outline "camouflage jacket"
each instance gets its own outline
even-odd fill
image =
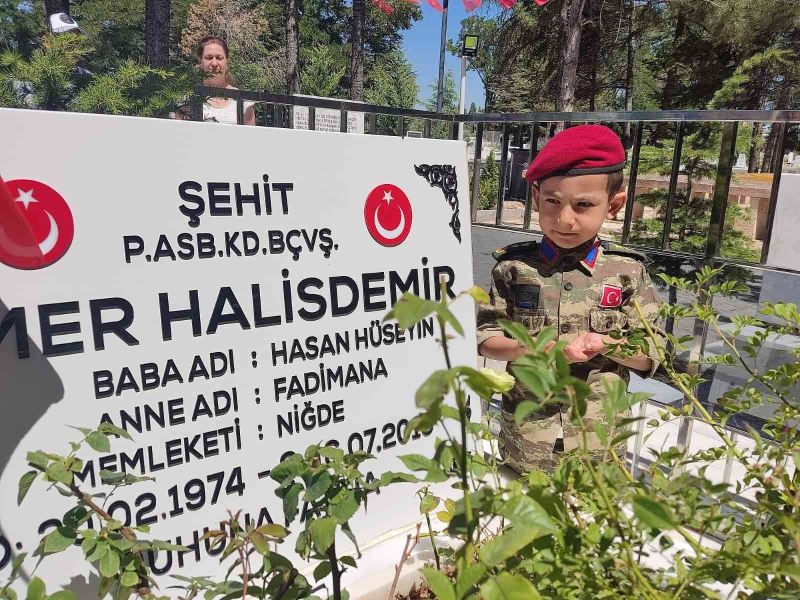
[[[491,337],[505,334],[496,321],[506,319],[522,323],[534,337],[545,326],[554,326],[560,340],[570,341],[582,333],[595,332],[602,334],[625,333],[640,323],[632,304],[632,299],[637,299],[647,320],[655,324],[660,303],[642,261],[644,257],[636,252],[612,243],[595,241],[571,250],[562,250],[545,238],[540,242],[526,242],[514,244],[498,250],[493,255],[499,261],[493,269],[489,305],[480,305],[477,321],[478,346]],[[602,354],[589,361],[572,365],[572,374],[592,383],[607,377],[629,380],[628,369]],[[518,401],[525,396],[524,390],[516,386],[506,401]],[[658,366],[658,353],[652,348],[649,355],[654,365],[650,372],[642,375],[652,374]]]

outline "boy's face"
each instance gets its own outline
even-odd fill
[[[608,174],[590,174],[584,175],[548,177],[533,187],[533,196],[535,205],[539,213],[540,228],[547,237],[558,246],[566,249],[573,248],[593,239],[598,233],[606,217],[614,218],[625,203],[626,193],[622,190],[609,198],[607,188]]]

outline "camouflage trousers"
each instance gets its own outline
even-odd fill
[[[537,468],[552,475],[563,453],[583,447],[583,435],[580,427],[570,422],[570,409],[562,405],[549,405],[538,411],[527,416],[519,426],[514,420],[513,407],[517,404],[513,398],[505,398],[500,418],[500,453],[506,464],[521,474]],[[586,447],[593,461],[600,461],[605,450],[593,428],[594,423],[601,422],[610,430],[608,420],[602,408],[602,402],[606,396],[601,375],[587,379],[591,391],[587,399],[587,409],[582,421],[587,428]],[[626,443],[622,443],[612,450],[624,460],[626,449]],[[630,412],[618,414],[617,418],[630,417]],[[617,377],[606,372],[605,376]]]

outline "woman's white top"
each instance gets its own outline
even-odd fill
[[[237,104],[235,100],[228,99],[224,106],[220,107],[212,105],[207,102],[203,103],[203,121],[210,122],[230,124],[237,124]],[[251,101],[244,101],[244,112],[255,103]]]

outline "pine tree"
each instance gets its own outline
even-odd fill
[[[456,88],[454,74],[451,70],[447,70],[445,74],[442,97],[442,113],[451,114],[457,113],[458,109],[458,92]],[[436,111],[437,101],[438,85],[435,80],[429,84],[429,88],[431,95],[425,102],[425,106],[428,111]],[[442,122],[434,122],[431,129],[431,135],[435,138],[447,138],[449,134],[449,124]]]
[[[414,71],[402,50],[396,50],[375,61],[369,68],[366,80],[365,100],[372,104],[411,109],[415,107],[418,99],[419,89]],[[398,118],[385,116],[377,116],[377,127],[382,134],[396,135],[400,134]],[[423,125],[416,121],[411,121],[407,129],[418,129]]]
[[[286,59],[286,93],[291,94],[296,94],[300,92],[299,77],[299,40],[298,17],[297,0],[286,0],[286,41],[285,45]]]
[[[495,156],[492,150],[481,168],[481,175],[479,187],[478,209],[484,210],[493,208],[496,204],[498,196],[499,176],[499,170]]]
[[[351,65],[350,70],[351,84],[350,95],[351,99],[360,101],[364,99],[364,41],[363,39],[365,27],[366,11],[365,0],[353,0],[351,44]]]
[[[84,37],[70,32],[56,36],[46,35],[29,59],[11,51],[0,53],[0,101],[7,106],[25,108],[147,116],[164,116],[184,99],[191,88],[191,82],[187,77],[162,69],[156,69],[132,60],[125,61],[112,72],[101,75],[85,75],[76,69],[79,63],[90,55],[92,51]]]
[[[347,70],[346,66],[335,53],[331,46],[318,45],[306,50],[301,51],[302,64],[301,75],[301,89],[304,94],[326,97],[334,97],[339,89],[341,80],[345,75]]]
[[[146,60],[149,65],[156,68],[167,67],[170,61],[169,43],[170,23],[170,0],[145,0],[145,28],[146,44],[145,48]]]

